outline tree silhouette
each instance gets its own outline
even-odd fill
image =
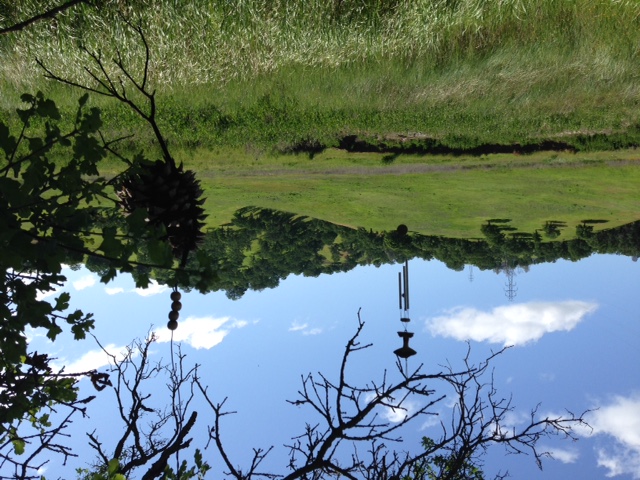
[[[365,355],[371,346],[359,340],[365,325],[358,312],[355,333],[346,342],[338,371],[333,375],[318,373],[303,374],[297,396],[288,404],[308,409],[310,417],[299,433],[283,446],[252,447],[250,461],[239,467],[225,444],[224,431],[229,428],[227,398],[216,401],[199,373],[200,365],[189,366],[179,346],[172,346],[171,359],[154,361],[151,354],[155,340],[154,335],[132,342],[121,357],[108,352],[110,365],[102,375],[110,379],[101,395],[110,395],[112,412],[102,410],[100,415],[110,418],[108,425],[94,425],[87,433],[88,443],[97,453],[91,466],[82,470],[82,480],[117,480],[138,478],[148,480],[156,478],[179,479],[203,478],[219,456],[226,476],[237,480],[268,479],[313,479],[338,478],[375,480],[382,479],[484,479],[483,456],[489,447],[502,447],[511,454],[531,454],[539,468],[547,452],[538,446],[539,440],[558,435],[575,440],[574,427],[585,426],[584,415],[540,416],[537,407],[530,412],[529,421],[516,428],[505,425],[515,406],[510,396],[501,394],[495,389],[493,363],[496,358],[509,353],[503,349],[478,362],[472,361],[469,348],[459,368],[446,363],[431,372],[426,372],[423,364],[411,369],[398,359],[389,371],[369,372],[377,377],[364,382],[350,375],[350,365],[355,356]],[[51,429],[50,443],[60,447],[49,451],[69,458],[74,451],[64,435],[72,417],[51,417],[60,423]],[[408,435],[407,427],[425,418],[438,418],[440,434],[414,439],[410,446],[403,443],[403,436]],[[284,471],[271,471],[263,467],[265,459],[281,449],[289,457]],[[40,454],[38,445],[26,444],[26,471],[34,472]],[[193,445],[192,437],[199,431],[210,437],[207,445]],[[384,411],[395,411],[398,421],[391,422]],[[37,478],[33,475],[12,475],[18,479]],[[187,452],[194,455],[192,463],[183,459]],[[507,472],[496,472],[494,478],[504,478]],[[245,446],[254,434],[247,430]],[[113,437],[105,431],[121,433]]]
[[[31,16],[25,19],[17,20],[13,23],[5,27],[0,28],[0,35],[3,35],[18,32],[37,22],[54,18],[59,14],[79,4],[90,4],[89,0],[69,0],[53,7],[50,7],[43,11],[35,13]]]
[[[219,402],[214,401],[205,386],[197,378],[196,383],[213,413],[213,422],[208,429],[211,441],[223,460],[229,476],[237,480],[247,480],[263,478],[304,479],[344,478],[355,479],[445,479],[484,478],[481,469],[483,455],[489,446],[498,445],[515,454],[530,453],[540,468],[547,452],[538,448],[538,441],[554,434],[575,440],[574,427],[585,424],[583,416],[569,413],[564,417],[539,417],[537,407],[531,412],[529,424],[514,429],[505,426],[505,421],[514,408],[511,398],[501,396],[494,387],[491,366],[494,359],[506,352],[505,348],[474,365],[469,349],[460,370],[445,364],[437,373],[425,373],[422,365],[410,370],[398,360],[395,366],[398,380],[391,380],[392,375],[385,370],[378,379],[359,385],[348,377],[348,366],[352,356],[366,351],[372,344],[361,344],[358,339],[365,325],[358,312],[358,325],[355,333],[346,344],[339,371],[333,379],[322,373],[304,375],[298,395],[290,404],[308,408],[318,419],[307,423],[302,432],[284,447],[289,451],[288,473],[263,471],[260,466],[275,447],[254,448],[251,463],[244,469],[236,466],[225,446],[222,430],[222,420],[232,412],[225,409],[226,398]],[[442,404],[445,398],[456,399],[450,418],[440,420],[441,434],[434,438],[423,437],[419,449],[398,450],[389,448],[389,444],[401,442],[402,428],[420,418],[437,415],[436,407]],[[399,422],[393,423],[379,416],[382,408],[406,414]],[[422,405],[414,409],[410,407],[411,403]]]
[[[608,230],[595,231],[588,225],[590,233],[587,237],[561,241],[544,241],[540,233],[514,232],[515,228],[502,224],[487,223],[480,227],[486,239],[449,238],[410,232],[403,236],[396,231],[376,232],[362,228],[352,228],[288,212],[256,207],[245,207],[236,211],[229,224],[207,230],[198,254],[190,257],[187,268],[203,280],[197,287],[201,291],[224,290],[229,298],[239,299],[249,289],[257,290],[276,287],[281,280],[292,274],[310,276],[347,271],[359,265],[381,265],[417,258],[428,260],[437,259],[452,269],[462,271],[467,265],[483,270],[502,270],[506,258],[511,269],[525,269],[531,265],[563,259],[578,260],[594,253],[614,253],[632,256],[640,254],[640,221]],[[153,277],[162,283],[170,283],[174,278],[171,272],[160,270],[153,272]],[[190,289],[190,279],[179,286]],[[580,237],[582,226],[575,228]]]
[[[194,397],[193,385],[198,375],[198,364],[188,368],[184,365],[185,356],[178,347],[169,364],[150,360],[150,350],[156,337],[152,334],[144,340],[136,340],[126,348],[124,355],[117,356],[100,346],[110,359],[109,373],[113,378],[112,393],[116,407],[115,417],[123,423],[123,432],[113,446],[107,446],[101,439],[101,432],[96,429],[87,433],[89,444],[96,452],[97,459],[89,473],[106,475],[110,469],[115,473],[132,478],[132,474],[144,480],[149,480],[181,471],[181,464],[173,472],[168,463],[178,457],[179,452],[188,448],[192,440],[188,437],[196,422],[198,413],[190,407]],[[166,381],[166,391],[151,397],[152,380],[161,375]],[[197,460],[198,469],[206,471],[207,467]],[[163,399],[159,402],[153,400],[158,397]],[[189,478],[185,475],[179,478]]]
[[[188,253],[195,248],[200,235],[202,215],[197,182],[173,163],[165,141],[155,121],[155,98],[147,89],[148,48],[140,31],[147,55],[142,80],[135,80],[120,59],[117,64],[124,79],[116,80],[108,75],[98,55],[89,54],[96,62],[97,71],[88,70],[91,77],[113,97],[141,116],[155,133],[171,175],[185,179],[179,186],[186,189],[174,203],[184,206],[184,197],[191,207],[167,214],[153,212],[154,202],[133,201],[123,207],[123,199],[112,192],[125,185],[132,189],[132,181],[146,165],[158,166],[140,154],[132,160],[120,155],[115,148],[118,141],[105,139],[101,132],[102,122],[99,108],[87,107],[88,93],[80,97],[73,122],[63,122],[56,104],[41,93],[22,95],[24,108],[18,109],[16,122],[0,123],[0,229],[0,267],[4,273],[0,281],[2,328],[0,338],[0,445],[4,448],[11,446],[18,455],[31,434],[20,433],[23,428],[39,430],[40,437],[51,431],[47,415],[38,415],[42,409],[56,404],[72,406],[78,402],[76,376],[53,371],[49,357],[29,352],[25,333],[28,328],[44,328],[48,338],[54,341],[66,325],[77,339],[83,339],[93,326],[94,319],[80,310],[68,313],[70,297],[68,293],[60,293],[51,304],[38,296],[59,289],[66,279],[61,273],[63,264],[76,264],[87,261],[99,270],[102,282],[108,282],[120,272],[131,272],[139,288],[149,286],[151,268],[167,270],[174,276],[186,276],[197,286],[198,278],[182,268]],[[100,176],[98,163],[107,157],[122,162],[123,172],[108,180]],[[131,88],[146,101],[146,109],[130,97]],[[99,88],[85,87],[89,92],[100,93]],[[42,65],[51,77],[63,81]],[[176,266],[174,256],[180,257],[181,266]]]

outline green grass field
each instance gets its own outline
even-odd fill
[[[100,50],[107,60],[119,49],[132,72],[143,72],[141,43],[122,18],[141,24],[151,48],[150,80],[157,91],[160,124],[177,156],[198,172],[207,194],[210,226],[228,221],[235,209],[248,205],[283,209],[347,225],[386,230],[401,222],[422,233],[469,237],[478,236],[480,223],[490,217],[510,217],[521,230],[533,231],[548,220],[561,220],[573,225],[585,219],[607,219],[614,226],[638,219],[638,153],[629,147],[640,145],[640,2],[633,0],[310,0],[306,2],[284,0],[104,1],[99,8],[81,6],[17,34],[0,37],[0,119],[10,122],[21,91],[43,90],[55,99],[65,113],[73,112],[79,92],[46,81],[35,62],[36,56],[64,77],[89,82],[84,69],[90,62],[77,46]],[[400,140],[464,150],[486,145],[527,145],[548,141],[563,142],[576,151],[540,152],[531,155],[429,156],[349,153],[332,148],[349,134],[373,143],[399,144]],[[131,151],[153,148],[153,134],[129,109],[95,95],[89,102],[102,108],[106,136],[137,135],[122,147]],[[42,0],[0,1],[0,26],[25,17],[43,6]],[[311,160],[305,155],[282,155],[300,145],[316,143],[329,148]]]
[[[55,20],[0,39],[0,115],[12,109],[21,91],[45,89],[72,109],[77,94],[46,82],[34,61],[36,57],[67,77],[88,80],[83,70],[89,60],[77,46],[99,49],[107,60],[119,49],[133,72],[142,72],[142,49],[136,34],[123,23],[122,17],[141,24],[151,47],[150,79],[158,90],[161,123],[174,145],[187,148],[247,147],[280,151],[310,138],[332,147],[345,133],[375,138],[392,134],[421,134],[455,147],[561,139],[569,141],[578,134],[619,134],[612,143],[599,138],[580,148],[603,149],[639,144],[638,122],[640,55],[640,3],[634,0],[310,0],[306,2],[287,0],[105,1],[97,9],[85,6],[72,9]],[[116,104],[98,99],[113,134],[140,129],[136,117]],[[3,25],[38,10],[41,0],[5,1],[0,1],[0,15]],[[137,139],[140,145],[151,139],[142,132]]]
[[[640,198],[637,193],[640,182],[640,154],[635,151],[597,152],[592,153],[542,152],[530,155],[493,155],[471,157],[399,155],[392,163],[384,163],[382,154],[349,154],[339,150],[329,150],[310,160],[304,155],[289,155],[254,157],[211,152],[182,153],[179,158],[198,172],[207,198],[210,226],[228,222],[236,209],[249,205],[285,210],[341,224],[376,230],[392,230],[400,223],[408,224],[412,230],[425,234],[467,238],[480,236],[480,225],[489,218],[510,218],[521,231],[531,232],[542,227],[549,220],[563,221],[572,227],[587,219],[602,219],[610,221],[597,227],[608,228],[640,219]],[[569,239],[575,229],[568,228],[566,232]]]

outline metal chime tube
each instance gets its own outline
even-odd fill
[[[405,261],[405,266],[403,267],[404,279],[404,289],[405,307],[405,311],[408,311],[410,307],[409,306],[409,286],[408,265],[408,260]]]
[[[405,264],[402,268],[402,272],[398,272],[398,285],[399,307],[401,311],[401,321],[405,326],[405,331],[398,332],[398,336],[402,338],[403,344],[400,348],[394,351],[395,354],[401,358],[407,358],[418,353],[409,346],[409,340],[413,337],[414,333],[406,331],[406,326],[410,321],[409,315],[408,313],[410,305],[409,298],[409,285],[408,260],[405,260]]]

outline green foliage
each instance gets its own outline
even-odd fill
[[[563,222],[553,221],[546,221],[542,229],[545,234],[547,238],[554,239],[558,237],[561,233],[561,229],[567,225]]]
[[[125,476],[119,473],[118,473],[120,466],[118,459],[111,459],[106,467],[103,471],[93,472],[88,469],[84,469],[80,468],[76,470],[76,473],[80,479],[85,480],[127,480]]]
[[[110,182],[99,176],[98,165],[109,153],[98,131],[102,124],[99,108],[87,106],[87,96],[80,97],[72,125],[65,124],[55,103],[39,92],[35,95],[22,94],[23,106],[16,110],[16,124],[0,123],[0,269],[5,273],[0,278],[0,319],[2,323],[0,345],[0,439],[10,438],[16,455],[23,453],[25,444],[16,427],[26,422],[37,428],[47,426],[48,416],[37,414],[43,407],[58,403],[72,404],[77,398],[76,378],[52,370],[48,355],[28,352],[26,333],[27,328],[42,328],[50,340],[55,340],[67,327],[77,340],[83,339],[94,326],[93,314],[70,310],[70,294],[62,292],[51,302],[40,299],[39,295],[59,288],[66,279],[61,273],[63,264],[77,264],[89,258],[100,259],[106,267],[101,276],[102,281],[107,282],[119,271],[133,271],[136,255],[149,242],[156,267],[172,267],[173,261],[160,244],[163,231],[146,228],[144,216],[137,213],[125,219],[119,208]],[[148,274],[138,270],[136,279],[139,286],[149,283]]]
[[[167,466],[161,478],[163,480],[189,480],[193,479],[200,480],[205,480],[207,473],[212,469],[207,462],[203,460],[202,453],[199,449],[196,449],[194,453],[194,465],[189,468],[186,460],[183,460],[177,472],[176,472],[169,466]]]
[[[577,239],[543,242],[541,234],[520,232],[506,219],[491,219],[480,226],[484,239],[467,239],[412,233],[403,236],[395,230],[384,232],[352,228],[276,210],[254,207],[247,207],[237,211],[229,224],[209,231],[197,253],[190,258],[187,270],[197,272],[198,276],[188,275],[176,277],[183,288],[195,287],[202,291],[225,291],[229,298],[238,299],[248,290],[259,290],[276,287],[280,281],[292,274],[310,276],[347,271],[359,265],[381,265],[413,258],[436,259],[455,270],[462,270],[467,265],[473,265],[482,270],[501,270],[507,265],[511,268],[524,267],[543,262],[554,262],[560,259],[578,260],[594,253],[612,253],[633,256],[640,256],[640,222],[635,222],[616,228],[594,231],[593,223],[576,227]],[[171,278],[167,272],[153,270],[153,277],[166,284]],[[555,226],[563,223],[550,221]]]
[[[458,451],[448,454],[434,453],[426,457],[423,461],[419,462],[414,466],[412,475],[403,480],[439,480],[443,479],[452,480],[484,480],[484,473],[478,466],[473,463],[472,459],[465,457],[463,452]],[[422,445],[426,452],[435,452],[438,450],[433,440],[427,437],[423,437],[422,441]]]

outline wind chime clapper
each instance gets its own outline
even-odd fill
[[[404,325],[404,331],[397,332],[399,337],[403,339],[403,346],[393,351],[398,357],[406,359],[416,354],[417,352],[409,346],[409,340],[413,337],[413,333],[407,331],[407,325],[410,321],[409,312],[410,303],[409,302],[409,286],[408,261],[405,261],[402,271],[398,273],[399,302],[400,316],[400,320]]]
[[[170,295],[170,299],[172,300],[171,309],[168,315],[169,320],[166,327],[170,330],[175,330],[178,326],[179,311],[181,311],[182,305],[180,301],[181,297],[181,293],[177,289],[175,286]]]

